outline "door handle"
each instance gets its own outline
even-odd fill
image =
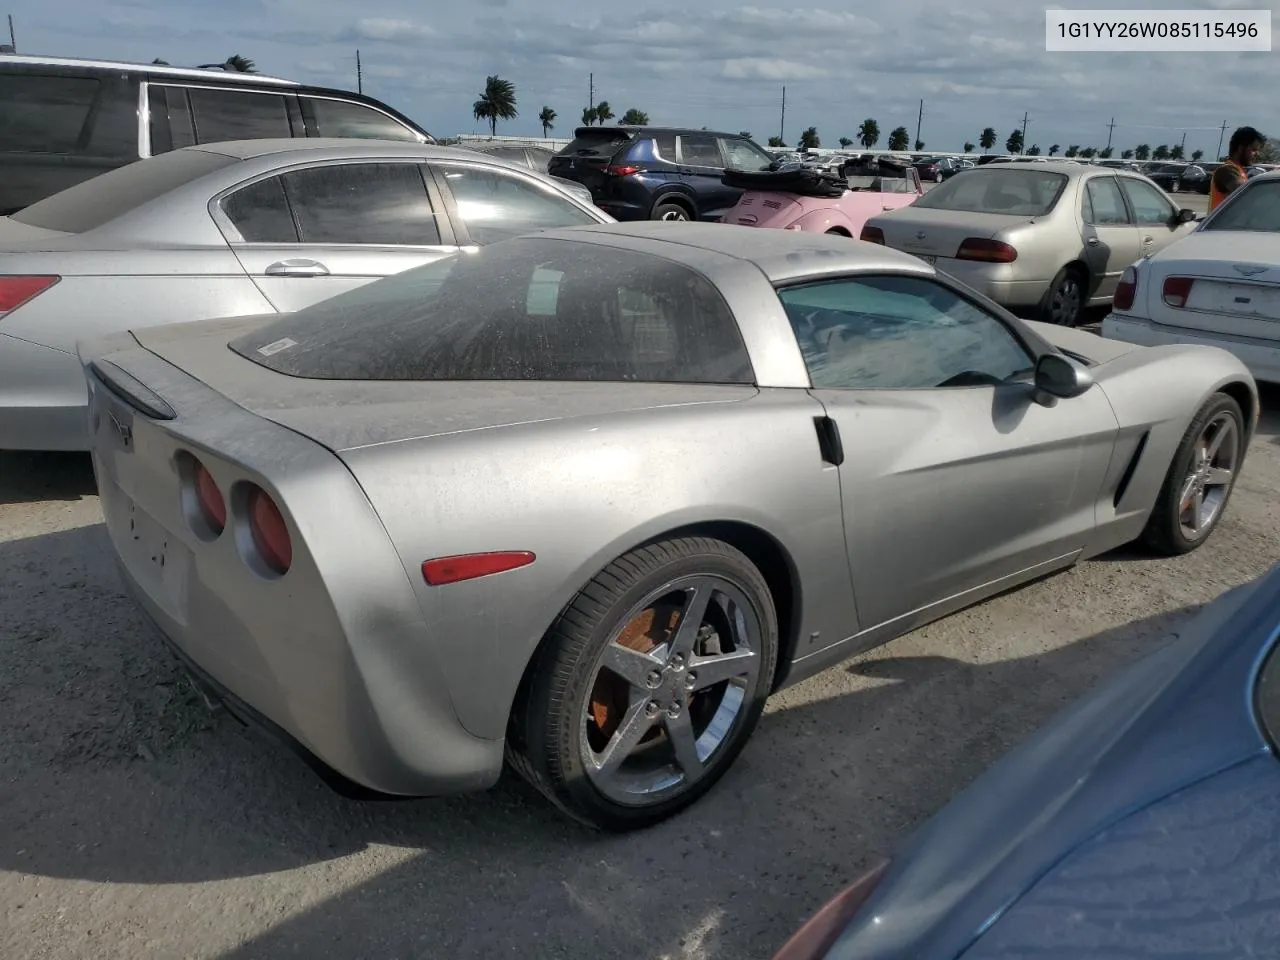
[[[1153,237],[1149,236],[1145,236],[1143,239],[1143,244],[1148,244],[1153,243]]]
[[[329,271],[325,265],[315,260],[298,258],[278,261],[267,266],[264,273],[268,276],[287,277],[316,277],[329,275]]]
[[[1087,239],[1087,244],[1091,246],[1097,246],[1100,242],[1097,237],[1091,237]]]
[[[817,435],[821,459],[825,462],[839,467],[844,461],[844,451],[840,432],[836,421],[828,416],[815,416],[813,419]]]

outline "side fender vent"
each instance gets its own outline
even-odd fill
[[[1113,502],[1113,507],[1117,508],[1125,493],[1132,479],[1149,438],[1149,431],[1143,433],[1139,440],[1114,493]]]

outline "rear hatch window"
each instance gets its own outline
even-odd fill
[[[80,233],[95,229],[187,183],[238,161],[227,155],[188,148],[131,163],[99,175],[35,203],[12,215],[12,219],[30,226],[70,233]]]
[[[625,143],[629,142],[632,138],[628,132],[614,129],[588,130],[579,128],[574,139],[556,155],[558,156],[591,159],[606,162],[612,158]]]
[[[230,342],[229,348],[255,363],[288,376],[323,379],[432,381],[509,380],[715,383],[751,384],[755,376],[735,318],[715,286],[699,273],[667,259],[597,244],[526,236],[500,242],[382,279],[289,315]]]

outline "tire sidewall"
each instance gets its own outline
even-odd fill
[[[684,215],[684,220],[671,220],[665,222],[691,222],[693,218],[683,204],[675,202],[663,200],[658,202],[654,207],[651,217],[655,220],[664,220],[663,213],[668,210],[677,211]]]
[[[662,820],[699,799],[725,774],[747,742],[762,713],[775,671],[778,646],[777,614],[765,580],[745,556],[725,544],[725,550],[684,556],[649,571],[634,581],[591,627],[588,644],[572,669],[563,693],[564,714],[554,726],[554,741],[543,746],[555,756],[556,779],[579,806],[592,810],[595,823],[610,829],[629,829]],[[763,630],[759,642],[760,668],[754,689],[750,690],[731,738],[720,746],[715,764],[692,788],[657,805],[633,808],[616,803],[599,792],[588,777],[580,751],[580,731],[585,719],[585,700],[597,673],[597,665],[605,644],[622,625],[622,618],[650,593],[668,582],[702,573],[723,577],[738,587],[753,606]]]
[[[1086,297],[1086,282],[1082,277],[1079,272],[1070,268],[1064,268],[1058,272],[1046,291],[1041,305],[1040,314],[1043,321],[1066,327],[1077,327],[1084,312]],[[1058,321],[1053,318],[1051,312],[1051,304],[1054,294],[1068,279],[1073,279],[1079,291],[1079,300],[1075,315],[1062,321]]]

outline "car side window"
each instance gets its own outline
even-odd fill
[[[1120,182],[1133,208],[1136,222],[1143,225],[1167,225],[1176,214],[1175,207],[1159,189],[1150,184],[1130,178],[1122,178]]]
[[[292,213],[297,225],[300,242],[306,244],[350,244],[430,246],[441,244],[440,232],[419,164],[410,162],[363,162],[359,163],[333,163],[287,172],[281,177]]]
[[[672,163],[677,162],[676,135],[670,132],[656,134],[653,139],[659,159]]]
[[[1130,220],[1120,190],[1114,177],[1103,176],[1088,180],[1086,184],[1087,205],[1085,210],[1092,215],[1087,218],[1087,222],[1097,226],[1114,225],[1130,225]]]
[[[538,184],[529,179],[491,167],[441,163],[435,165],[442,174],[455,202],[458,216],[474,244],[484,245],[529,232],[588,224],[597,222],[590,214],[551,187]]]
[[[722,168],[725,162],[715,137],[708,134],[688,134],[678,136],[679,161],[685,165]]]
[[[191,87],[187,89],[198,143],[252,139],[291,138],[292,131],[284,95],[278,94]]]
[[[236,191],[223,198],[219,205],[246,243],[298,243],[299,237],[280,177],[276,176],[260,180]]]
[[[778,294],[797,338],[814,388],[884,390],[921,389],[991,385],[1030,373],[1035,364],[1032,354],[1002,321],[939,283],[925,278],[900,276],[871,276],[783,287]]]
[[[415,132],[386,114],[365,105],[342,100],[302,95],[300,101],[304,107],[309,107],[315,123],[318,136],[323,137],[378,139],[415,142],[419,140]]]
[[[750,142],[742,139],[730,138],[720,138],[720,144],[724,152],[725,162],[729,168],[745,171],[759,171],[767,169],[772,162],[772,158]]]
[[[152,85],[148,95],[151,155],[156,155],[196,144],[190,109],[185,89],[160,85]]]
[[[10,74],[0,76],[0,147],[7,152],[53,154],[69,154],[74,152],[99,91],[99,81],[93,78],[47,75]]]

